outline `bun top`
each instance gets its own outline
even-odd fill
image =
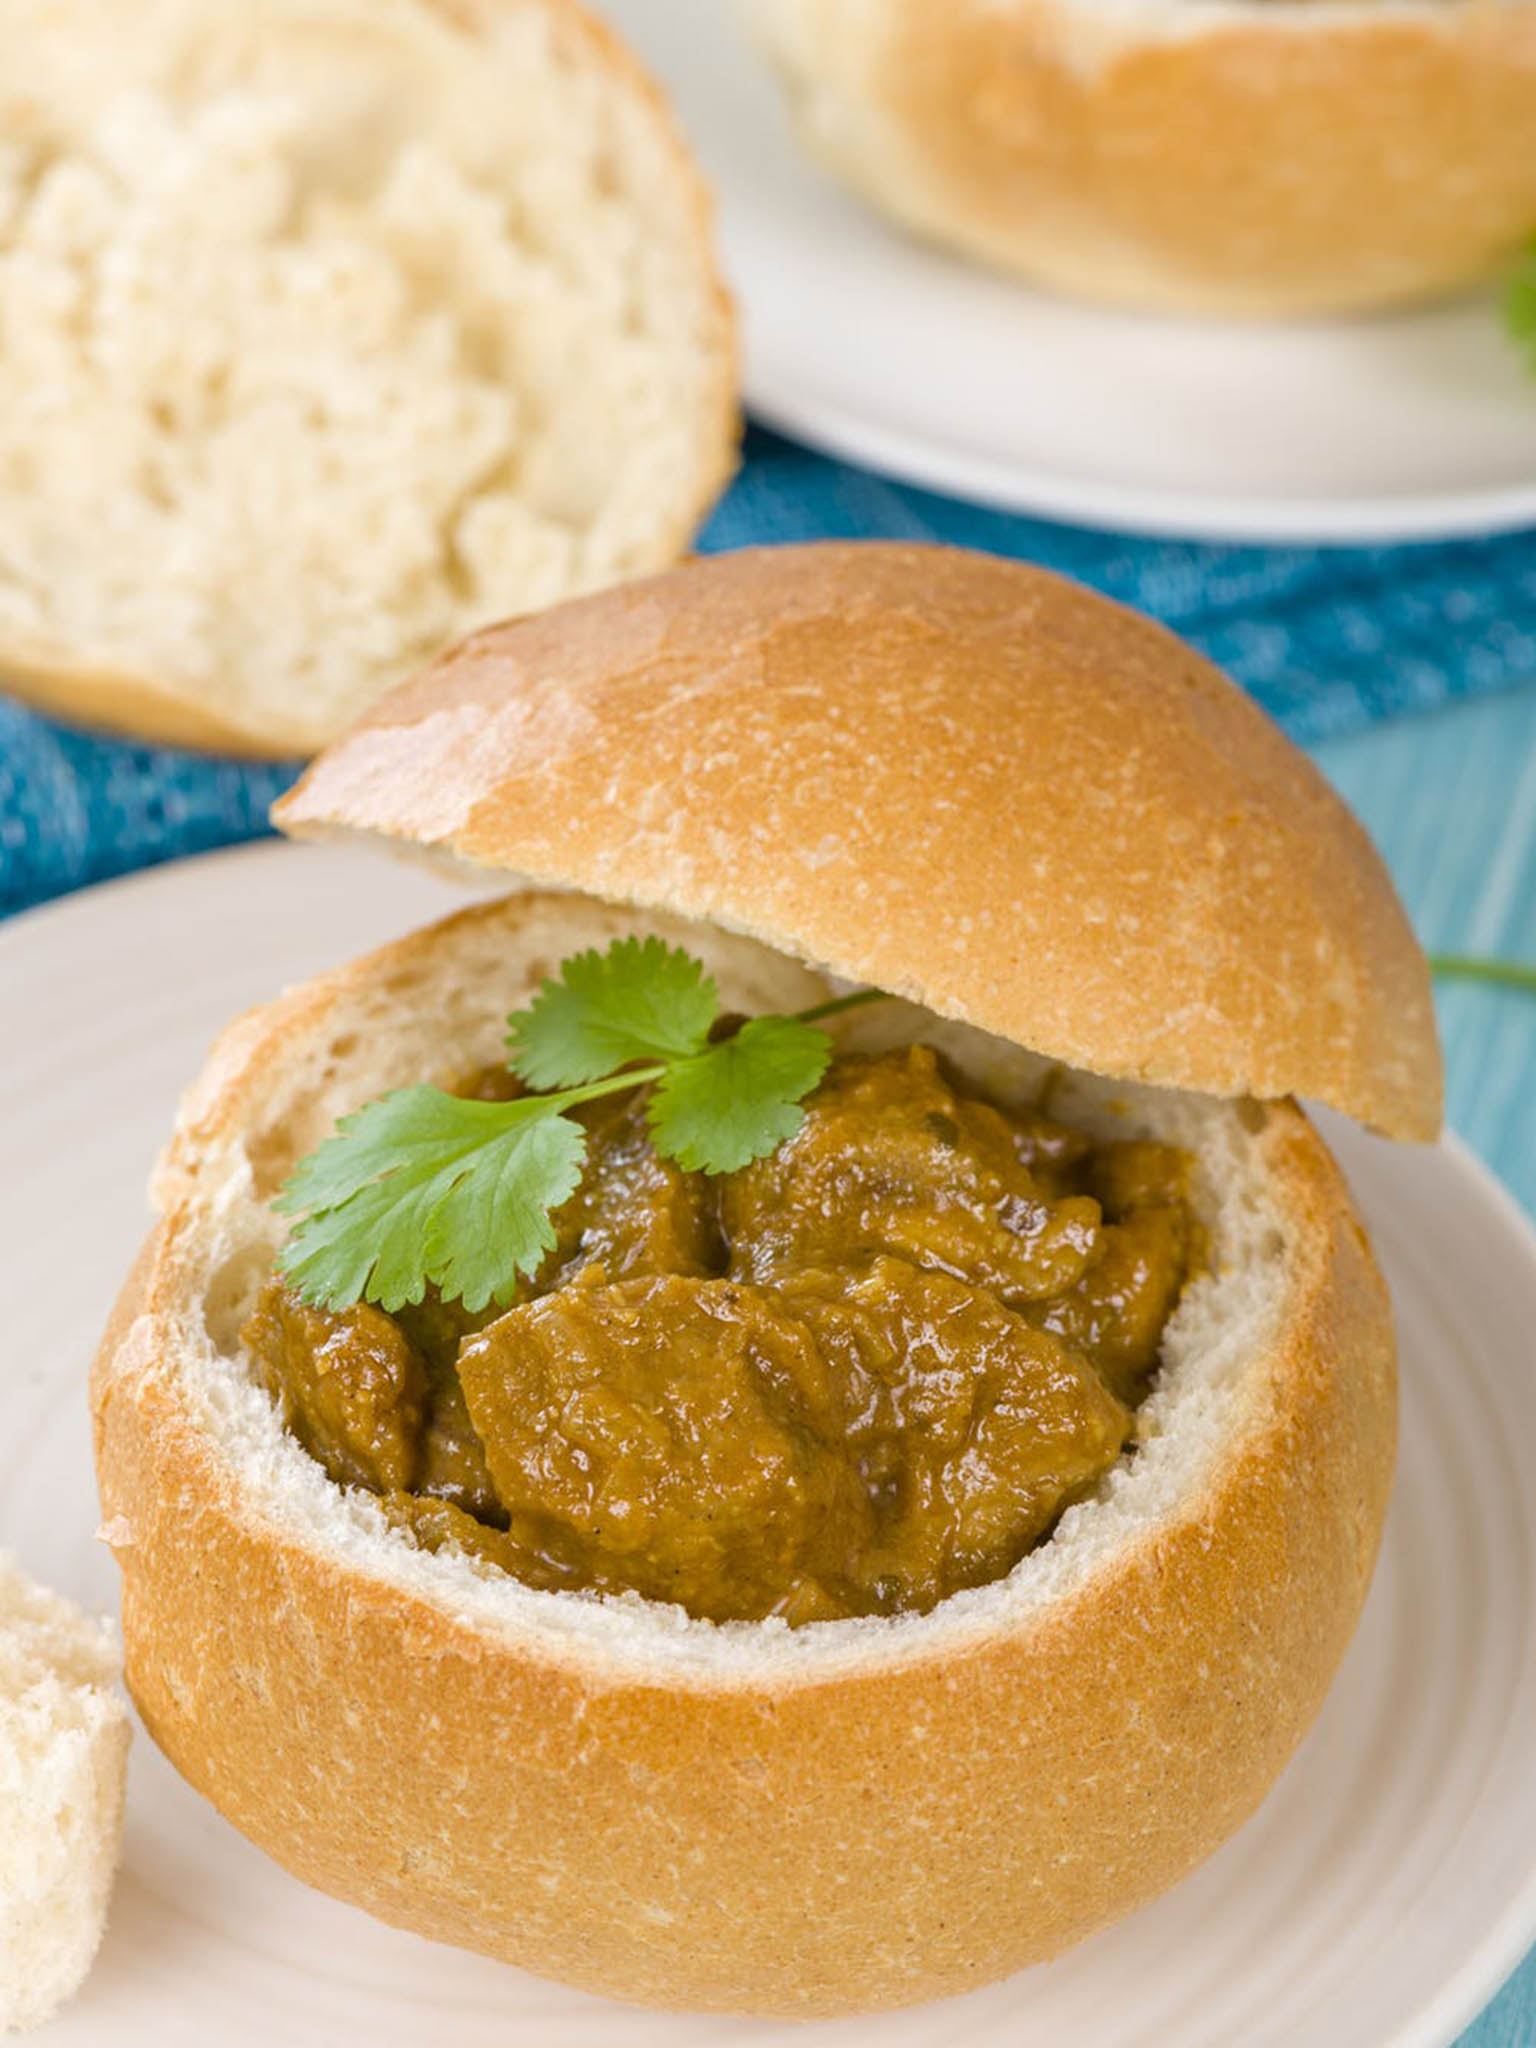
[[[1441,1071],[1427,967],[1379,855],[1321,775],[1237,687],[1167,630],[1072,583],[1015,562],[943,548],[873,543],[766,548],[717,557],[481,632],[387,697],[318,759],[273,816],[295,836],[379,833],[538,882],[736,928],[848,980],[876,985],[1082,1069],[1218,1095],[1311,1096],[1401,1138],[1431,1139],[1440,1125]]]

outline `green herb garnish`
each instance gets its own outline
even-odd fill
[[[1505,284],[1503,306],[1506,327],[1517,346],[1526,355],[1531,370],[1536,371],[1536,239],[1533,239]]]
[[[1490,958],[1454,955],[1437,955],[1430,958],[1430,967],[1435,976],[1472,980],[1536,993],[1536,966]]]
[[[535,1093],[504,1103],[467,1100],[426,1084],[401,1088],[340,1120],[335,1134],[298,1163],[273,1205],[297,1220],[276,1264],[310,1302],[338,1310],[366,1297],[390,1311],[422,1299],[429,1283],[473,1311],[510,1301],[522,1276],[532,1277],[556,1242],[552,1214],[577,1190],[586,1158],[587,1132],[565,1112],[586,1101],[654,1083],[646,1115],[656,1151],[691,1170],[726,1174],[772,1152],[800,1128],[803,1101],[824,1074],[833,1047],[816,1021],[881,997],[872,989],[829,1000],[791,1017],[763,1015],[712,1041],[719,1008],[717,989],[699,961],[655,938],[628,939],[573,956],[508,1023],[509,1067]]]

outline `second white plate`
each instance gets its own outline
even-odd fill
[[[1492,298],[1384,318],[1262,325],[1202,323],[1116,313],[1045,296],[913,242],[847,196],[802,157],[774,79],[745,38],[730,0],[597,0],[667,86],[717,193],[724,253],[745,317],[747,399],[761,417],[809,441],[938,490],[1061,519],[1176,535],[1298,543],[1423,538],[1506,528],[1536,521],[1536,382],[1504,335]]]

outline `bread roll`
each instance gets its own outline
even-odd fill
[[[980,553],[891,542],[744,549],[477,636],[375,708],[275,808],[276,821],[296,837],[375,835],[480,867],[707,920],[1091,1071],[1224,1095],[1311,1096],[1400,1138],[1432,1138],[1440,1122],[1440,1062],[1428,969],[1375,848],[1324,778],[1242,691],[1167,629],[1059,576]]]
[[[649,2004],[813,2016],[937,1998],[1052,1955],[1176,1881],[1257,1806],[1317,1710],[1365,1596],[1391,1477],[1395,1416],[1390,1308],[1340,1177],[1308,1123],[1289,1105],[1236,1104],[1072,1076],[1052,1111],[1105,1133],[1163,1135],[1199,1154],[1196,1200],[1211,1238],[1209,1275],[1190,1286],[1167,1334],[1161,1385],[1141,1411],[1147,1441],[1002,1582],[952,1597],[928,1615],[814,1624],[711,1624],[635,1598],[539,1593],[463,1556],[417,1550],[365,1493],[343,1493],[301,1449],[252,1380],[236,1335],[278,1240],[267,1197],[338,1115],[390,1087],[495,1060],[505,1016],[561,956],[625,930],[657,930],[705,955],[729,1008],[793,1008],[816,990],[799,966],[742,941],[574,898],[532,897],[473,909],[286,996],[233,1027],[190,1096],[158,1179],[163,1211],[101,1351],[93,1382],[99,1477],[122,1572],[128,1683],[147,1727],[178,1769],[249,1837],[304,1880],[393,1922],[598,1992]],[[1012,1098],[1038,1085],[1042,1064],[1015,1048],[926,1015],[870,1016],[867,1033],[935,1039],[981,1084]]]
[[[1301,1110],[1282,1096],[1305,1087],[1393,1131],[1427,1137],[1438,1123],[1440,1072],[1425,966],[1379,862],[1347,812],[1256,708],[1168,633],[1039,571],[931,548],[822,546],[718,558],[478,636],[391,698],[317,763],[278,813],[289,830],[323,837],[370,831],[430,858],[510,871],[535,888],[454,918],[290,993],[231,1027],[188,1097],[156,1182],[160,1216],[102,1346],[92,1382],[99,1475],[123,1574],[128,1680],[155,1740],[228,1817],[301,1877],[399,1924],[613,1996],[660,2005],[811,2016],[894,2006],[956,1992],[1057,1952],[1176,1881],[1259,1803],[1314,1715],[1364,1600],[1391,1481],[1396,1393],[1389,1303],[1340,1176]],[[838,977],[904,997],[840,1018],[845,1044],[935,1043],[983,1094],[1033,1100],[1050,1075],[1052,1113],[1100,1135],[1161,1137],[1189,1150],[1208,1255],[1169,1323],[1136,1446],[1006,1577],[904,1616],[714,1624],[636,1597],[537,1591],[463,1554],[415,1549],[366,1494],[343,1492],[282,1428],[237,1335],[281,1237],[268,1198],[340,1115],[397,1084],[465,1073],[500,1056],[505,1018],[565,956],[625,931],[657,931],[703,955],[728,1011],[797,1010]]]
[[[11,0],[0,100],[0,681],[50,712],[168,741],[254,754],[311,753],[386,687],[473,626],[663,565],[681,553],[734,460],[733,324],[713,260],[708,200],[663,101],[628,52],[568,0],[142,0]]]
[[[867,200],[922,236],[1066,294],[1178,311],[1284,316],[1395,305],[1468,288],[1510,263],[1536,227],[1536,4],[1531,0],[743,0],[782,76],[807,147]]]

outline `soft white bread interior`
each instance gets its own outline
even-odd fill
[[[662,99],[625,49],[567,0],[145,0],[7,0],[0,119],[0,680],[50,710],[167,740],[257,753],[312,752],[390,683],[470,627],[675,560],[731,467],[736,432],[732,320],[712,257],[708,200]]]
[[[86,1975],[100,1942],[121,1846],[125,1773],[130,1731],[127,1705],[118,1687],[121,1659],[115,1630],[29,1580],[12,1558],[0,1553],[0,2030],[21,2029],[44,2020],[75,1992]]]
[[[1177,1309],[1135,1450],[1003,1581],[951,1598],[927,1615],[816,1624],[711,1624],[639,1599],[539,1593],[461,1555],[417,1550],[364,1494],[341,1491],[285,1432],[243,1360],[237,1330],[279,1237],[268,1200],[297,1157],[366,1097],[499,1058],[505,1016],[564,955],[625,930],[661,930],[706,958],[728,1009],[797,1008],[826,985],[800,965],[738,936],[576,898],[533,894],[477,907],[289,994],[232,1026],[189,1095],[156,1181],[161,1216],[104,1339],[92,1382],[100,1484],[122,1575],[128,1683],[156,1741],[233,1822],[301,1877],[395,1922],[618,1997],[662,2005],[813,2014],[898,2005],[961,1990],[1058,1951],[1174,1882],[1256,1807],[1311,1720],[1356,1621],[1372,1567],[1390,1481],[1396,1414],[1391,1322],[1383,1289],[1336,1168],[1297,1109],[1113,1084],[1057,1069],[1005,1042],[894,1002],[844,1022],[850,1042],[927,1038],[1001,1100],[1030,1098],[1052,1073],[1051,1111],[1108,1134],[1152,1133],[1191,1148],[1210,1258]]]
[[[1511,261],[1536,226],[1536,4],[1531,0],[745,0],[746,10],[788,87],[800,132],[813,154],[875,206],[925,237],[1069,294],[1178,310],[1274,315],[1391,305],[1469,287]]]

